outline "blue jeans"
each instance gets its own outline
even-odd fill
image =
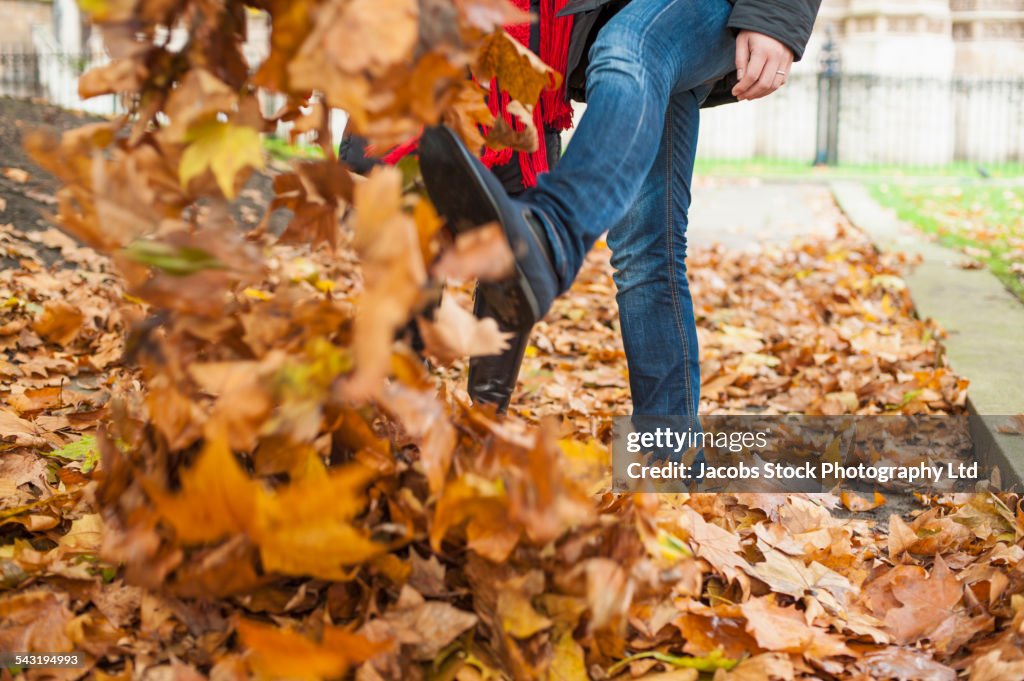
[[[540,177],[537,186],[522,197],[546,223],[562,290],[567,291],[595,240],[608,230],[621,324],[635,415],[696,415],[699,406],[700,372],[694,313],[686,276],[686,230],[700,107],[713,82],[734,69],[735,39],[726,24],[732,5],[726,0],[633,0],[603,27],[591,50],[587,79],[588,107],[557,169]]]

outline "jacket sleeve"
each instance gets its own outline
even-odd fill
[[[809,38],[822,0],[736,0],[727,25],[734,30],[750,30],[770,36],[780,41],[792,50],[795,60],[800,61]]]

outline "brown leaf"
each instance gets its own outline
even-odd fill
[[[0,409],[0,440],[14,443],[23,446],[33,446],[40,447],[48,444],[43,435],[43,431],[30,421],[24,419],[14,412],[4,409]]]
[[[407,647],[414,660],[433,660],[441,650],[445,648],[461,634],[477,623],[476,615],[458,609],[442,601],[427,601],[407,585],[402,590],[398,603],[384,615],[384,620],[396,633],[396,639]]]
[[[446,484],[437,504],[430,530],[431,545],[436,551],[450,529],[466,523],[467,544],[470,549],[495,562],[503,562],[515,547],[521,537],[522,529],[518,523],[510,521],[507,508],[508,500],[501,485],[487,482],[476,476],[463,476]]]
[[[450,467],[456,441],[456,432],[448,420],[448,415],[434,395],[424,391],[417,391],[397,383],[387,385],[384,389],[384,396],[388,411],[396,416],[408,434],[418,446],[422,465],[431,491],[436,494],[442,490]]]
[[[934,660],[930,655],[913,649],[903,648],[887,648],[867,653],[859,666],[869,671],[874,678],[890,678],[905,681],[954,681],[957,677],[956,671]]]
[[[278,175],[274,178],[275,196],[265,217],[280,207],[288,207],[295,214],[279,239],[284,243],[302,243],[314,246],[324,242],[334,249],[338,246],[339,222],[339,213],[342,203],[352,201],[354,188],[351,177],[347,170],[335,160],[297,163],[293,165],[294,173]]]
[[[142,589],[136,586],[126,585],[122,580],[118,580],[98,590],[91,598],[93,603],[102,614],[116,627],[123,628],[129,625],[139,617],[142,598]]]
[[[518,152],[532,153],[537,150],[539,143],[539,132],[534,122],[533,112],[525,107],[517,101],[512,100],[506,108],[516,124],[511,124],[503,118],[498,118],[486,137],[486,143],[489,148],[500,150],[510,148]]]
[[[840,492],[840,498],[844,506],[849,510],[855,512],[862,512],[872,510],[880,507],[885,504],[885,497],[880,493],[875,491],[873,500],[870,501],[854,493],[847,491]]]
[[[1024,434],[1024,414],[1020,414],[1010,417],[1003,423],[996,427],[996,430],[1001,433],[1008,434]]]
[[[33,330],[46,340],[61,345],[67,345],[74,339],[84,321],[84,316],[80,310],[67,302],[51,300],[44,305],[42,312],[33,325]]]
[[[794,678],[795,672],[793,664],[787,655],[776,653],[764,653],[744,659],[735,667],[729,671],[719,670],[715,671],[714,681],[790,681]]]
[[[898,574],[892,581],[890,587],[893,595],[902,606],[886,612],[884,618],[887,629],[893,634],[897,643],[905,645],[933,635],[938,629],[948,626],[947,621],[952,617],[951,610],[963,597],[963,586],[949,570],[942,558],[938,555],[931,575],[924,577],[923,570]]]
[[[431,554],[425,559],[415,549],[410,552],[411,573],[408,580],[408,584],[422,595],[438,597],[446,594],[448,590],[445,580],[446,570],[435,555]]]
[[[0,618],[5,624],[0,630],[0,650],[8,651],[64,653],[75,649],[68,633],[68,628],[73,616],[67,605],[67,596],[39,589],[6,595],[0,598]]]
[[[766,561],[752,565],[748,570],[751,575],[765,582],[772,590],[799,599],[810,593],[832,612],[841,611],[849,595],[853,590],[853,586],[847,578],[816,561],[806,564],[802,558],[789,556],[776,549],[765,546],[760,546]]]
[[[497,77],[501,89],[507,92],[512,99],[528,106],[534,105],[538,100],[542,91],[554,89],[560,86],[562,78],[560,74],[540,60],[536,55],[502,30],[493,32],[484,46],[480,49],[474,69],[476,76],[485,82]]]
[[[770,651],[780,652],[803,653],[810,659],[821,659],[837,656],[854,656],[853,651],[846,646],[843,638],[808,624],[803,613],[792,607],[781,607],[776,604],[774,596],[752,599],[739,606],[747,620],[747,630],[754,635],[759,646]]]
[[[234,624],[243,646],[249,650],[248,665],[256,674],[267,677],[302,679],[312,681],[342,677],[352,665],[368,660],[391,646],[386,642],[374,642],[340,627],[326,626],[318,642],[297,632],[239,617]]]
[[[405,61],[410,57],[418,36],[418,4],[413,0],[354,0],[344,5],[341,15],[333,23],[325,39],[325,49],[334,64],[343,71],[354,73],[367,69],[380,69]]]
[[[12,167],[6,167],[1,171],[4,177],[16,183],[23,184],[28,181],[30,176],[24,169]]]
[[[147,72],[143,64],[133,58],[114,59],[108,64],[91,68],[78,79],[78,94],[83,100],[102,95],[123,93],[135,90],[140,86],[147,76]]]
[[[527,23],[531,20],[530,14],[519,9],[507,0],[454,0],[455,5],[463,16],[468,24],[485,32],[490,32],[503,26]]]
[[[449,293],[444,293],[440,307],[435,311],[433,322],[421,317],[417,321],[425,346],[425,351],[444,367],[456,360],[471,356],[482,356],[498,354],[507,348],[511,333],[501,331],[496,321],[491,318],[480,319],[457,304]]]
[[[615,561],[603,558],[592,558],[585,565],[587,600],[591,613],[590,626],[592,630],[600,629],[626,613],[631,605],[635,586],[627,571]]]
[[[433,275],[439,278],[451,278],[459,280],[467,280],[477,278],[484,281],[499,281],[512,273],[515,261],[502,228],[494,223],[457,235],[453,248],[445,252],[433,268]]]
[[[969,668],[969,681],[1000,681],[1013,678],[1024,678],[1024,659],[1008,660],[1002,659],[1002,651],[996,649],[974,660]],[[949,679],[955,678],[950,669]]]
[[[366,288],[355,318],[355,335],[352,345],[357,367],[348,387],[355,395],[377,393],[390,367],[391,352],[395,331],[408,319],[417,299],[420,286],[426,281],[426,272],[419,247],[418,234],[414,220],[401,209],[401,174],[396,168],[380,167],[372,172],[367,181],[359,184],[355,191],[355,232],[354,246],[362,259]]]
[[[752,572],[752,568],[740,554],[741,547],[737,536],[716,525],[706,522],[702,516],[688,506],[681,509],[681,513],[677,520],[678,525],[685,531],[696,555],[706,560],[729,580],[738,582],[745,593],[749,593],[749,581],[743,572]]]
[[[897,514],[891,514],[889,521],[888,544],[888,551],[891,558],[895,560],[912,547],[918,538],[916,534],[910,526]]]

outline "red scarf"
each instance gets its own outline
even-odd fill
[[[539,58],[560,73],[565,73],[573,21],[572,17],[558,17],[557,13],[563,9],[570,0],[540,0],[540,23],[529,23],[507,26],[508,33],[525,46],[530,47],[531,30],[539,30]],[[533,187],[536,183],[538,174],[550,170],[544,133],[546,128],[561,131],[572,127],[573,110],[565,96],[565,85],[564,80],[560,88],[542,92],[540,100],[534,108],[534,122],[539,134],[538,149],[531,153],[519,153],[518,157],[524,187]],[[525,126],[510,115],[507,109],[510,99],[507,93],[501,90],[496,80],[492,80],[490,87],[489,107],[494,117],[501,117],[516,130],[522,130]],[[481,160],[490,167],[511,162],[514,153],[510,148],[498,151],[486,149]],[[417,147],[418,139],[414,139],[392,150],[381,159],[387,163],[394,164]],[[511,0],[512,4],[524,11],[530,11],[530,0]]]

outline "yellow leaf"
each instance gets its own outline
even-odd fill
[[[326,478],[308,478],[288,485],[275,494],[262,497],[258,525],[253,535],[259,548],[265,570],[295,575],[310,575],[328,579],[346,580],[350,574],[344,567],[364,562],[384,552],[387,547],[370,540],[366,533],[348,523],[364,506],[363,488],[371,478],[371,471],[360,466],[350,466],[333,472]]]
[[[582,649],[573,637],[571,630],[564,630],[554,645],[552,660],[546,675],[546,681],[583,681],[590,678],[586,670],[586,663]]]
[[[239,126],[216,120],[208,119],[191,126],[186,136],[187,146],[182,156],[179,171],[179,178],[182,185],[187,187],[188,183],[208,169],[212,171],[218,186],[226,197],[230,199],[235,197],[235,179],[239,172],[247,167],[262,169],[264,165],[262,142],[258,131],[251,127]]]
[[[130,17],[135,4],[133,0],[78,0],[78,7],[95,22],[101,22],[125,20]]]
[[[503,631],[518,639],[526,639],[543,630],[552,626],[552,621],[535,610],[526,595],[510,589],[500,591],[498,596],[497,611],[501,619]]]
[[[267,301],[272,299],[272,295],[268,293],[252,287],[247,287],[243,292],[244,295],[250,299],[262,301]]]
[[[207,429],[205,444],[196,464],[181,474],[181,493],[172,495],[150,483],[145,484],[157,510],[167,523],[174,528],[182,543],[201,543],[214,541],[241,532],[249,534],[255,529],[260,497],[264,494],[263,487],[244,472],[229,448],[227,432],[222,428],[210,425]]]

